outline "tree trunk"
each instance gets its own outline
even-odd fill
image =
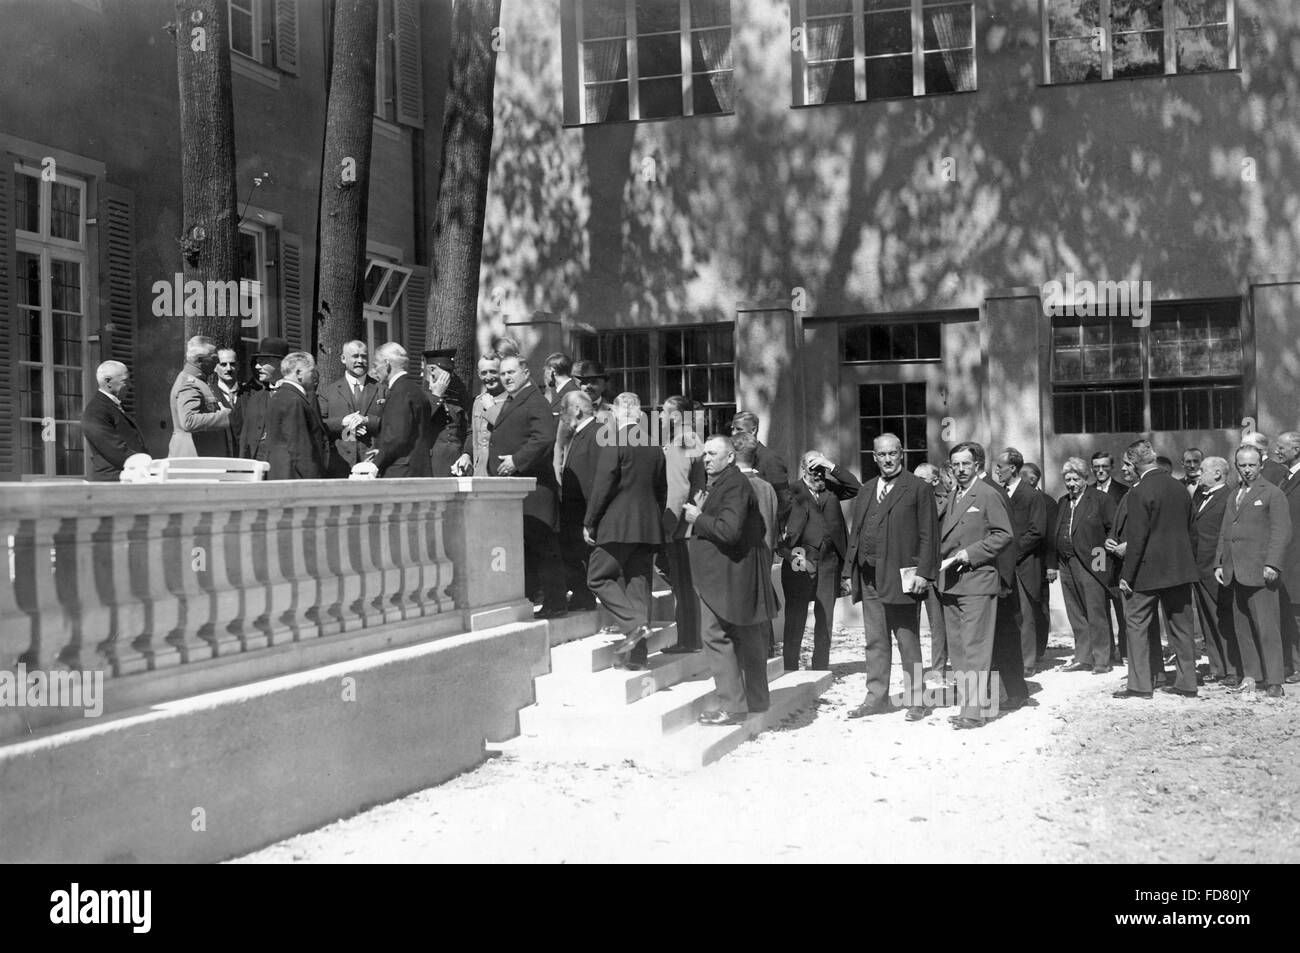
[[[375,95],[375,63],[378,4],[373,0],[336,0],[332,57],[320,199],[320,239],[318,247],[318,308],[325,317],[319,329],[318,361],[322,385],[342,374],[340,359],[344,343],[354,339],[365,340],[363,284],[365,268],[369,180]]]
[[[493,130],[493,105],[496,53],[494,32],[500,21],[500,0],[457,0],[453,15],[450,79],[445,108],[440,181],[434,223],[431,287],[428,303],[427,347],[457,347],[458,366],[464,374],[472,374],[477,358],[478,299],[484,223]]]
[[[227,0],[177,0],[175,32],[178,62],[182,173],[182,233],[180,237],[184,281],[199,280],[205,289],[213,287],[207,283],[237,281],[237,246],[238,224],[234,129]],[[204,306],[184,316],[185,337],[204,334],[221,346],[235,346],[239,337],[240,319],[237,306],[234,314],[228,314],[230,297],[204,294]]]

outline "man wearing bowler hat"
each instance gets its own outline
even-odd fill
[[[423,374],[427,389],[426,394],[430,401],[433,420],[434,440],[430,455],[433,477],[448,477],[453,475],[453,467],[461,453],[467,430],[467,409],[471,404],[464,384],[455,372],[454,360],[457,348],[423,350],[424,365]]]
[[[613,407],[605,398],[608,381],[608,374],[600,361],[582,360],[575,365],[572,376],[582,390],[591,398],[597,422],[602,423],[613,418]]]
[[[281,362],[292,350],[284,338],[267,337],[262,339],[251,361],[256,377],[256,388],[243,400],[238,403],[235,409],[237,419],[232,429],[239,435],[238,456],[245,458],[270,462],[269,448],[266,443],[267,416],[271,394],[281,379]]]

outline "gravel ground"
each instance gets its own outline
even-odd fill
[[[1230,696],[1211,685],[1195,700],[1114,701],[1109,696],[1123,677],[1059,672],[1069,655],[1064,637],[1053,636],[1050,668],[1030,681],[1034,705],[1004,716],[977,731],[953,731],[942,708],[921,723],[907,723],[899,713],[849,722],[844,716],[865,694],[861,629],[838,632],[831,655],[836,681],[816,707],[793,716],[707,769],[678,774],[647,771],[633,764],[533,763],[502,755],[444,784],[241,857],[237,862],[919,862],[1280,862],[1300,860],[1300,831],[1294,794],[1300,789],[1299,690],[1280,701]]]

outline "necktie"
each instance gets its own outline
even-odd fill
[[[1235,505],[1239,508],[1244,498],[1248,491],[1248,486],[1243,486],[1239,489]]]
[[[877,502],[880,503],[888,495],[892,488],[893,484],[893,480],[887,480],[882,477],[879,482],[877,493]]]
[[[1073,519],[1075,509],[1080,498],[1077,497],[1071,500],[1068,524],[1067,531],[1067,535],[1072,535]]]

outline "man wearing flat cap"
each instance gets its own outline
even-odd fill
[[[423,354],[426,394],[431,404],[434,439],[430,454],[432,476],[447,477],[453,475],[453,467],[461,453],[467,430],[467,408],[470,404],[467,389],[455,372],[454,360],[457,348],[424,350]]]

